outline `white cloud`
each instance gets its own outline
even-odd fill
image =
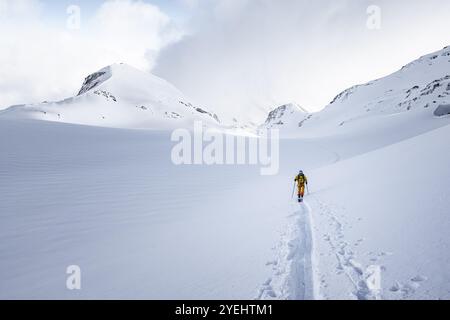
[[[59,99],[75,94],[79,88],[85,76],[98,69],[112,63],[125,62],[145,70],[151,69],[159,51],[170,42],[175,41],[180,37],[180,33],[173,25],[169,17],[156,6],[139,1],[126,0],[105,2],[88,21],[82,20],[80,31],[71,31],[62,26],[58,28],[48,25],[43,18],[39,0],[0,0],[0,7],[5,18],[0,21],[0,93],[0,109],[12,104],[36,102]],[[86,16],[81,6],[82,19]],[[66,11],[60,13],[66,16]]]
[[[40,3],[36,0],[0,0],[0,16],[4,22],[5,19],[11,20],[18,17],[30,19],[40,12]]]
[[[116,55],[119,60],[133,61],[135,66],[144,69],[148,70],[153,67],[154,59],[149,59],[149,57],[155,57],[159,50],[169,43],[178,39],[180,35],[178,31],[171,25],[171,21],[169,17],[163,13],[155,6],[141,2],[135,2],[128,0],[122,1],[106,2],[100,9],[94,18],[91,29],[95,30],[93,39],[102,41],[102,44],[111,54]]]

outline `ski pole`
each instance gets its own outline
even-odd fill
[[[295,187],[295,181],[294,183],[292,193],[291,199],[292,198],[294,197]]]
[[[306,183],[306,188],[309,196],[309,193],[310,195],[309,188],[308,183],[307,185]]]

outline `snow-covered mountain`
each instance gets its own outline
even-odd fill
[[[276,125],[285,135],[310,136],[333,135],[347,133],[355,128],[373,128],[389,120],[389,118],[408,114],[407,117],[416,117],[426,121],[432,118],[449,114],[448,109],[444,107],[450,104],[450,46],[442,50],[422,57],[415,61],[405,66],[400,70],[388,76],[365,84],[352,87],[337,95],[333,101],[320,112],[312,114],[305,113],[300,110],[290,109],[286,112],[280,112],[280,107],[271,113],[263,127],[272,127]]]
[[[301,119],[302,121],[309,112],[295,103],[291,103],[280,106],[269,113],[269,114],[264,125],[267,128],[285,127],[293,125],[292,123],[298,124]]]
[[[104,68],[88,76],[85,80],[77,96],[56,102],[46,102],[39,104],[13,106],[0,113],[1,117],[18,118],[26,118],[105,127],[132,128],[159,129],[182,127],[189,125],[196,120],[202,120],[206,125],[213,126],[219,125],[220,121],[217,115],[193,103],[176,88],[166,81],[151,74],[143,72],[125,64],[115,64]]]

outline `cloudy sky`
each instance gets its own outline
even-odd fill
[[[167,79],[196,101],[218,111],[254,119],[253,115],[262,116],[266,110],[283,103],[295,102],[313,111],[323,107],[340,91],[352,85],[365,82],[391,73],[412,60],[450,44],[450,0],[340,0],[150,0],[146,1],[120,0],[103,1],[97,0],[0,0],[0,109],[15,104],[61,99],[76,94],[85,76],[107,65],[118,62],[124,62]]]

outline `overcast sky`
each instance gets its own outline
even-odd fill
[[[314,111],[323,107],[338,93],[347,87],[392,73],[408,62],[450,44],[450,1],[446,0],[339,0],[196,0],[112,1],[0,0],[0,108],[15,104],[60,99],[76,93],[86,75],[114,62],[124,62],[166,78],[189,96],[200,103],[223,112],[227,111],[240,117],[287,102],[295,102]],[[78,30],[76,10],[66,10],[73,5],[79,6],[81,15]]]

